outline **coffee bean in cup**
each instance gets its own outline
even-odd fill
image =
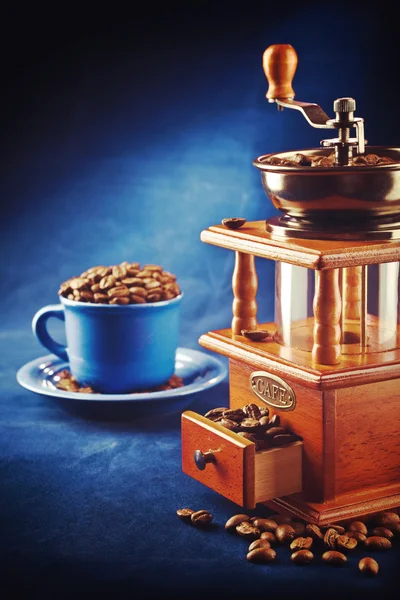
[[[58,295],[74,301],[80,302],[102,304],[118,304],[122,305],[131,304],[153,303],[173,299],[182,293],[175,274],[164,269],[161,265],[147,264],[142,265],[137,262],[125,261],[119,264],[107,266],[93,266],[83,272],[78,276],[72,277],[60,284]]]

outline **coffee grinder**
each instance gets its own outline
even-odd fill
[[[296,101],[292,83],[299,59],[292,45],[270,45],[263,54],[263,68],[269,84],[266,99],[281,109],[296,109],[315,128],[333,130],[335,137],[321,140],[321,147],[259,156],[253,163],[260,172],[263,190],[281,214],[266,221],[247,222],[235,230],[218,223],[201,232],[201,241],[235,252],[231,327],[206,333],[198,339],[201,346],[229,358],[229,408],[238,408],[250,403],[268,407],[271,415],[278,414],[283,425],[302,438],[285,447],[256,451],[254,443],[192,411],[182,412],[182,471],[248,510],[259,504],[319,524],[362,517],[400,506],[400,353],[399,320],[400,198],[400,148],[369,147],[364,137],[364,119],[355,116],[356,104],[354,98],[338,98],[333,102],[334,118],[330,118],[317,104]],[[258,323],[258,284],[255,256],[275,261],[275,317],[272,323]],[[270,335],[262,341],[253,341],[241,334],[245,330],[266,330]]]

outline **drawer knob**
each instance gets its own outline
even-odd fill
[[[194,455],[194,460],[196,465],[199,470],[203,470],[205,469],[207,464],[211,462],[215,462],[215,457],[212,451],[203,452],[199,450],[195,450]]]

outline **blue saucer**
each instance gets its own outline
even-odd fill
[[[68,367],[68,363],[52,354],[41,357],[29,362],[19,369],[16,376],[19,384],[23,387],[38,394],[50,397],[60,402],[62,406],[71,412],[84,412],[86,416],[93,416],[98,415],[112,418],[122,411],[125,416],[128,410],[130,415],[144,417],[149,415],[158,416],[184,410],[193,400],[195,395],[215,386],[227,376],[227,369],[222,361],[202,351],[185,348],[178,348],[176,355],[176,363],[175,374],[183,379],[184,385],[178,388],[162,391],[125,394],[109,394],[69,392],[56,387],[58,373]]]

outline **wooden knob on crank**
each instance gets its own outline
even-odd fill
[[[283,99],[294,98],[295,94],[292,85],[292,81],[295,74],[298,62],[298,57],[294,48],[289,44],[275,44],[268,47],[263,54],[263,66],[264,72],[269,84],[269,88],[266,94],[266,98],[270,101],[277,99]]]

